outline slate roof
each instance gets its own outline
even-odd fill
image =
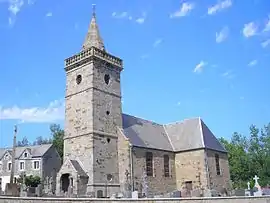
[[[87,177],[87,174],[86,173],[81,166],[77,160],[70,160],[70,161],[74,168],[78,173],[80,176]]]
[[[16,153],[15,157],[16,159],[20,157],[23,152],[27,149],[29,149],[32,157],[42,157],[49,149],[52,145],[53,144],[45,144],[41,145],[30,146],[22,147],[16,147]],[[9,151],[11,155],[12,151],[12,148],[0,148],[0,160],[4,154],[8,151]]]
[[[167,135],[163,126],[163,125],[158,124],[151,121],[146,120],[125,114],[122,114],[123,128],[124,135],[130,139],[131,144],[138,147],[151,148],[164,150],[173,151],[172,145],[171,145]]]
[[[170,124],[163,125],[150,121],[125,114],[122,114],[123,126],[123,131],[125,135],[130,141],[133,146],[171,151],[175,151],[176,152],[203,148],[210,149],[222,152],[226,152],[223,146],[222,146],[214,135],[202,120],[201,118],[193,118]]]

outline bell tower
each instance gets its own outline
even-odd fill
[[[91,22],[81,51],[77,54],[65,60],[66,82],[66,98],[65,121],[64,156],[64,163],[68,160],[76,160],[87,175],[86,188],[86,192],[95,197],[108,196],[111,194],[119,191],[119,175],[117,145],[118,141],[117,132],[117,127],[122,128],[122,114],[121,99],[120,74],[123,68],[122,60],[108,53],[105,49],[103,41],[100,35],[96,17],[95,7],[93,5],[93,12]],[[81,185],[83,181],[79,181]]]

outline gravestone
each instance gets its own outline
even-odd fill
[[[242,196],[240,197],[245,196],[245,189],[235,189],[234,192],[234,196]]]
[[[252,179],[255,181],[254,190],[255,188],[254,195],[255,196],[262,196],[262,192],[261,187],[258,182],[259,178],[256,174],[255,177]]]
[[[212,194],[210,189],[205,189],[203,192],[203,197],[212,197]]]
[[[270,195],[270,188],[263,188],[262,191],[262,195]]]
[[[138,199],[138,191],[133,191],[132,194],[132,199]]]
[[[251,196],[250,182],[247,182],[247,186],[249,187],[245,190],[245,196]]]
[[[142,196],[144,197],[148,197],[148,188],[147,175],[145,170],[144,170],[142,178]]]
[[[172,191],[172,196],[170,197],[175,198],[180,198],[181,196],[181,191],[174,191],[173,193]]]

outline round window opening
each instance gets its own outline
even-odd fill
[[[110,79],[110,75],[109,74],[105,74],[104,76],[104,80],[107,85],[109,84]]]
[[[106,115],[109,115],[110,113],[110,111],[106,111]]]
[[[76,83],[79,84],[80,84],[82,80],[82,76],[80,75],[78,75],[76,79]]]
[[[108,181],[112,181],[113,177],[112,174],[107,174],[107,179]]]

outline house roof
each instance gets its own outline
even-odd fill
[[[44,144],[42,145],[27,146],[23,147],[16,147],[15,157],[16,159],[20,157],[23,152],[27,149],[29,149],[32,157],[42,157],[49,149],[52,145],[53,144]],[[0,160],[4,154],[5,154],[8,150],[11,155],[12,151],[12,148],[0,148]]]
[[[149,148],[164,150],[169,151],[183,151],[204,148],[222,152],[227,152],[224,148],[219,142],[218,140],[202,120],[201,118],[193,118],[170,124],[163,125],[150,121],[125,114],[122,114],[123,126],[123,131],[125,135],[130,141],[133,146]]]

